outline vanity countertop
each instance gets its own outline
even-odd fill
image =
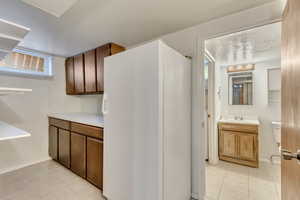
[[[224,123],[228,123],[239,124],[254,125],[260,125],[260,124],[259,120],[255,119],[250,119],[252,120],[248,119],[239,120],[231,119],[223,119],[219,120],[219,122]]]
[[[15,139],[20,138],[27,137],[31,136],[31,134],[25,131],[8,124],[4,122],[0,121],[0,141],[7,140]]]
[[[75,122],[92,126],[100,127],[104,128],[104,121],[103,116],[97,114],[81,113],[51,113],[53,114],[48,114],[48,117],[57,118],[55,119],[60,119],[68,121]]]

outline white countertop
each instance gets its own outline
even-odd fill
[[[15,139],[20,138],[27,137],[31,136],[31,134],[25,131],[12,126],[4,122],[0,121],[0,141],[7,140]]]
[[[99,127],[104,127],[104,121],[103,116],[97,114],[81,113],[51,113],[53,114],[48,114],[48,117],[51,117],[68,121],[70,121],[84,124]]]
[[[255,119],[250,119],[252,120],[248,119],[239,120],[231,119],[220,119],[219,122],[225,123],[229,123],[242,124],[257,125],[259,125],[260,124],[259,120]]]

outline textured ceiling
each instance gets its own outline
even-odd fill
[[[262,62],[268,60],[276,59],[280,59],[281,53],[281,23],[275,23],[268,25],[264,26],[241,32],[217,38],[206,41],[206,48],[220,65],[228,65],[241,64]]]
[[[21,46],[38,50],[58,55],[69,56],[80,52],[112,41],[127,46],[132,46],[151,39],[207,21],[257,6],[275,0],[179,0],[80,0],[59,18],[42,11],[25,3],[20,0],[0,0],[1,5],[0,10],[0,18],[2,18],[28,27],[32,30],[27,36]]]
[[[59,17],[61,16],[77,2],[79,0],[21,0],[24,2],[35,7],[40,9],[57,17]]]

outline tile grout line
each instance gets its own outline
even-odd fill
[[[221,185],[219,190],[217,200],[220,200],[221,193],[223,189],[225,178],[227,172],[224,172]]]
[[[248,173],[248,200],[250,200],[250,169],[249,168],[247,169]]]

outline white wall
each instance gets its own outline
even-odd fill
[[[193,70],[192,68],[193,80],[193,97],[192,101],[193,105],[192,123],[193,143],[192,147],[193,183],[192,193],[195,198],[203,199],[205,194],[205,165],[204,161],[205,157],[205,138],[204,131],[200,123],[204,120],[203,115],[204,107],[202,103],[204,100],[202,89],[203,82],[202,81],[204,53],[204,41],[211,38],[247,29],[253,27],[270,23],[281,19],[282,12],[286,2],[285,0],[277,0],[273,2],[263,5],[259,7],[247,10],[221,18],[170,34],[161,37],[167,44],[180,52],[184,55],[189,55],[193,57]]]
[[[259,138],[259,158],[262,160],[268,160],[272,154],[278,154],[278,149],[275,142],[272,132],[271,121],[280,121],[281,117],[281,103],[273,103],[269,104],[268,99],[268,78],[267,69],[281,66],[280,60],[271,60],[260,63],[256,63],[256,67],[253,73],[253,80],[254,84],[253,91],[253,105],[229,105],[228,98],[228,75],[226,71],[226,67],[220,67],[220,80],[219,84],[221,88],[221,116],[225,118],[235,116],[242,116],[250,119],[258,117],[261,123],[260,127]]]
[[[99,112],[100,96],[78,97],[80,96],[67,96],[65,92],[65,85],[64,58],[55,57],[53,61],[54,73],[54,77],[50,79],[37,79],[21,77],[0,75],[0,86],[6,87],[29,88],[33,89],[33,92],[22,95],[0,96],[0,121],[3,121],[30,132],[32,136],[27,138],[5,141],[0,141],[0,173],[21,167],[29,164],[48,159],[48,127],[47,114],[55,112],[90,112],[95,113]]]
[[[161,37],[167,44],[180,52],[184,55],[188,55],[193,56],[193,101],[193,140],[192,138],[193,143],[192,147],[193,153],[193,190],[194,197],[201,199],[204,197],[205,173],[204,167],[205,168],[201,153],[205,148],[201,149],[205,144],[203,138],[204,133],[201,127],[201,121],[203,121],[201,101],[204,103],[201,92],[201,78],[204,55],[202,51],[204,48],[203,41],[207,39],[225,34],[239,31],[250,27],[264,24],[274,20],[277,20],[281,18],[282,11],[285,1],[277,0],[274,2],[255,8],[244,11],[221,18],[170,34],[165,35]],[[2,83],[2,78],[1,76],[0,83]]]

